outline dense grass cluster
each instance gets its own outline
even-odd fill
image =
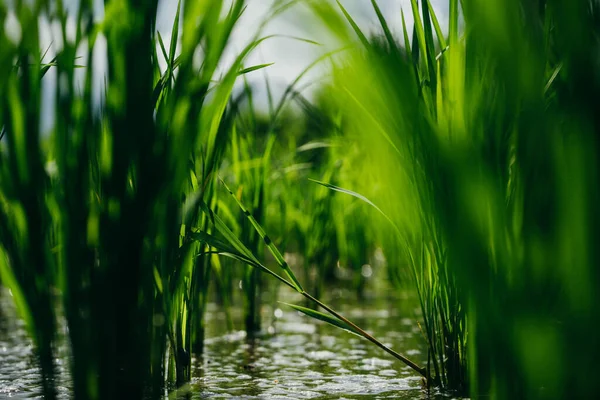
[[[231,303],[243,303],[246,330],[250,335],[261,330],[261,294],[278,283],[299,293],[308,303],[294,309],[359,335],[412,368],[431,387],[438,387],[462,396],[504,398],[588,398],[594,394],[600,350],[592,335],[600,323],[598,307],[600,222],[599,218],[600,86],[600,7],[595,0],[448,0],[449,21],[439,21],[429,0],[411,0],[412,25],[391,26],[374,0],[370,1],[381,28],[377,34],[364,33],[340,1],[275,1],[269,19],[300,3],[308,7],[340,45],[322,58],[331,63],[331,80],[323,83],[312,103],[301,94],[300,75],[276,102],[267,79],[268,111],[259,112],[246,74],[260,74],[269,64],[247,66],[245,59],[264,40],[259,31],[228,65],[223,62],[229,39],[247,4],[242,0],[180,1],[168,44],[156,30],[158,0],[105,0],[103,20],[93,13],[93,1],[84,0],[69,14],[61,0],[1,3],[0,29],[0,284],[9,288],[36,346],[45,398],[55,398],[55,347],[59,314],[67,321],[74,397],[94,399],[161,397],[168,386],[191,380],[191,357],[203,353],[205,309],[211,294],[227,310]],[[378,247],[387,257],[387,275],[398,291],[416,290],[421,307],[421,327],[428,350],[428,365],[420,366],[384,344],[319,300],[325,289],[338,279],[362,295],[371,272],[370,261]],[[49,73],[55,77],[53,128],[44,133],[42,86]],[[48,24],[58,28],[51,58],[40,44],[40,30]],[[108,71],[102,86],[94,84],[98,67],[93,61],[105,42]]]
[[[370,164],[387,184],[388,192],[379,198],[414,274],[423,313],[423,328],[431,351],[427,374],[444,387],[475,396],[489,394],[499,398],[557,398],[590,396],[593,391],[590,378],[597,371],[595,345],[584,337],[598,326],[596,299],[598,280],[597,172],[598,168],[598,53],[599,13],[597,2],[537,1],[449,1],[449,35],[444,35],[429,3],[411,2],[414,22],[411,41],[405,24],[400,45],[373,1],[384,35],[369,40],[344,11],[351,32],[339,29],[342,24],[335,11],[315,2],[314,7],[328,25],[347,42],[355,34],[362,49],[338,67],[334,84],[340,104],[347,110],[347,131],[352,132],[379,161]],[[458,30],[463,14],[464,30]]]

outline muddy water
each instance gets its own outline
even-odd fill
[[[263,306],[263,332],[251,339],[241,329],[242,314],[234,309],[230,314],[234,329],[227,329],[227,317],[216,305],[210,305],[208,313],[206,349],[203,357],[193,360],[193,380],[186,387],[168,392],[165,397],[172,399],[226,399],[233,398],[256,399],[410,399],[440,397],[428,396],[423,392],[420,378],[411,370],[365,340],[325,324],[316,322],[284,306]],[[426,359],[424,344],[414,318],[414,302],[408,299],[388,298],[384,296],[371,296],[359,303],[349,292],[333,291],[328,300],[341,312],[384,342],[422,365]],[[7,291],[2,289],[0,303],[0,398],[40,398],[39,375],[32,352],[32,347],[21,321],[17,319]],[[59,377],[57,383],[60,398],[71,398],[65,354],[58,362]],[[284,300],[291,300],[284,295]]]

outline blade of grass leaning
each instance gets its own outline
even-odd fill
[[[207,232],[201,231],[189,233],[189,237],[194,240],[204,243],[219,250],[219,251],[232,253],[235,254],[239,252],[231,245],[225,241]]]
[[[377,17],[384,32],[386,38],[391,49],[396,50],[397,46],[396,42],[382,13],[376,1],[377,0],[371,0],[372,5],[376,13]]]
[[[293,283],[290,282],[276,273],[270,269],[259,263],[255,263],[239,254],[226,252],[217,252],[217,254],[223,256],[228,257],[234,259],[251,266],[257,268],[279,280],[281,282],[293,289],[296,289]]]
[[[342,12],[349,23],[359,38],[361,42],[364,46],[368,48],[369,46],[369,42],[365,35],[364,34],[358,26],[354,20],[342,5],[339,0],[336,0],[337,3]]]
[[[325,304],[308,293],[303,291],[301,294],[306,298],[312,301],[318,305],[338,319],[352,328],[352,330],[389,354],[401,361],[427,379],[427,370],[401,354],[398,353],[384,344],[349,320]]]
[[[242,69],[238,72],[238,75],[242,75],[258,70],[268,67],[274,64],[275,63],[264,63],[266,64],[261,64],[246,68]]]
[[[247,218],[261,237],[267,247],[286,274],[295,285],[298,292],[303,292],[302,286],[280,252],[267,235],[263,228],[258,223],[238,198],[225,183],[222,179],[222,184],[234,199]]]
[[[267,246],[278,262],[282,261],[282,267],[288,275],[297,286],[292,286],[304,297],[318,305],[339,320],[344,325],[343,329],[349,329],[368,340],[397,359],[401,361],[424,377],[427,377],[426,369],[421,367],[409,359],[390,348],[346,318],[316,298],[304,291],[287,264],[276,247],[266,235],[263,228],[260,226],[225,183],[222,179],[221,181],[227,190],[237,203],[267,245]],[[231,240],[239,242],[239,247],[245,249],[250,253],[247,249],[230,230],[227,235],[233,236]],[[363,196],[351,192],[363,199],[380,211],[379,208]],[[211,211],[206,206],[206,211],[218,221],[218,216]],[[264,266],[265,272],[277,277],[279,277]],[[251,261],[257,258],[250,254]],[[226,226],[224,231],[228,231]],[[389,221],[395,226],[391,220]],[[280,276],[280,280],[284,281]]]
[[[339,319],[312,309],[288,303],[282,302],[278,302],[290,307],[310,317],[330,324],[334,326],[360,336],[362,336],[360,332],[355,329],[350,325]]]
[[[288,286],[300,292],[295,285],[271,270],[262,264],[227,226],[218,215],[211,211],[203,201],[200,205],[201,209],[208,215],[217,230],[229,243],[229,244],[205,232],[192,235],[193,239],[203,242],[218,249],[218,254],[232,258],[260,269],[264,272],[275,277],[277,279]]]
[[[299,73],[295,79],[287,86],[276,107],[271,117],[272,123],[271,129],[272,129],[287,101],[291,94],[293,94],[295,88],[298,83],[308,72],[322,61],[329,58],[335,54],[347,49],[341,48],[326,53],[320,56],[307,66],[303,71]]]
[[[411,47],[410,40],[408,34],[407,27],[404,13],[402,8],[401,10],[401,15],[403,34],[406,53],[406,54],[410,54],[411,52]]]
[[[420,52],[422,54],[426,70],[427,68],[427,55],[426,51],[427,47],[426,44],[425,33],[423,25],[419,11],[419,6],[418,8],[417,0],[411,0],[411,4],[414,21],[414,30],[416,34]]]
[[[217,230],[228,242],[236,251],[238,253],[258,264],[260,263],[258,260],[237,237],[227,226],[218,215],[211,210],[203,201],[199,204],[201,208],[209,218],[214,226]]]
[[[442,31],[434,9],[432,5],[431,4],[430,0],[427,0],[427,5],[429,12],[436,34],[440,47],[442,49],[442,53],[447,46],[447,44],[445,38]]]
[[[431,19],[428,7],[422,3],[423,26],[425,37],[426,48],[424,49],[424,53],[427,58],[427,62],[429,78],[429,88],[432,95],[434,94],[436,78],[435,57],[435,49],[433,37],[433,32]]]
[[[180,13],[181,9],[181,0],[179,0],[177,4],[177,10],[174,21],[172,29],[171,40],[169,50],[169,57],[167,61],[170,66],[174,67],[175,58],[177,46],[177,42],[179,38]]]
[[[374,203],[365,196],[353,191],[346,189],[324,182],[309,178],[309,180],[332,190],[352,196],[368,204],[374,208],[392,225],[395,230],[399,233],[400,231],[398,227],[392,219],[382,210]]]
[[[169,57],[165,47],[163,39],[161,34],[159,33],[161,32],[157,32],[157,36],[160,49],[167,65],[169,64]]]

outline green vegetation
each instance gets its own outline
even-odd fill
[[[259,31],[230,63],[224,66],[227,44],[246,7],[244,0],[180,2],[168,44],[156,30],[157,1],[106,0],[103,21],[94,18],[91,1],[82,0],[76,14],[68,14],[61,0],[0,4],[0,23],[18,20],[19,30],[0,29],[0,283],[8,288],[35,344],[45,399],[57,398],[54,382],[58,315],[64,315],[68,328],[74,396],[82,399],[160,398],[171,385],[179,386],[191,380],[191,359],[203,353],[206,304],[216,300],[224,309],[243,304],[245,329],[251,335],[261,331],[262,294],[282,284],[307,301],[288,307],[362,337],[413,369],[427,385],[461,396],[499,398],[592,398],[600,351],[592,336],[600,323],[598,306],[600,222],[599,218],[600,88],[600,9],[596,1],[448,0],[448,21],[438,20],[430,1],[411,0],[410,10],[401,10],[402,26],[393,26],[374,0],[370,2],[379,24],[379,33],[366,34],[340,1],[276,1],[267,20],[293,7],[307,6],[339,45],[307,67],[330,62],[332,79],[322,83],[312,102],[302,95],[299,76],[276,103],[267,78],[268,111],[260,112],[246,74],[261,74],[270,64],[246,65],[246,57],[266,39]],[[398,292],[416,291],[420,304],[419,322],[428,351],[426,365],[421,366],[394,350],[318,299],[333,283],[349,286],[361,297],[366,291],[376,248],[385,253],[387,276]],[[42,84],[50,73],[56,77],[52,131],[43,132]],[[59,26],[60,45],[51,60],[39,43],[43,20]],[[94,83],[99,68],[92,60],[105,42],[108,73],[102,88]]]

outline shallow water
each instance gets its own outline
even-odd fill
[[[33,344],[26,331],[24,322],[17,317],[15,308],[8,290],[0,286],[0,399],[10,398],[12,399],[41,398],[40,373],[33,352]],[[56,360],[57,378],[56,386],[59,397],[69,399],[70,385],[66,364],[66,357],[62,357]],[[64,354],[64,349],[59,349],[59,353]]]
[[[207,337],[204,357],[193,360],[192,383],[168,394],[169,399],[224,399],[229,398],[262,399],[403,399],[429,398],[422,390],[421,380],[412,370],[363,339],[325,324],[316,322],[282,305],[281,308],[263,307],[263,332],[251,339],[242,331],[227,331],[226,315],[211,303],[207,316]],[[350,293],[338,291],[329,300],[337,309],[388,345],[422,365],[426,358],[423,341],[415,320],[406,317],[416,315],[413,306],[389,307],[414,302],[380,297],[372,297],[358,303]],[[32,355],[32,347],[21,322],[14,317],[14,309],[4,289],[0,299],[0,385],[0,398],[39,398],[39,373]],[[70,398],[70,384],[64,361],[58,360],[59,379],[58,386],[60,398]],[[234,310],[231,315],[235,327],[241,328],[242,315]]]

